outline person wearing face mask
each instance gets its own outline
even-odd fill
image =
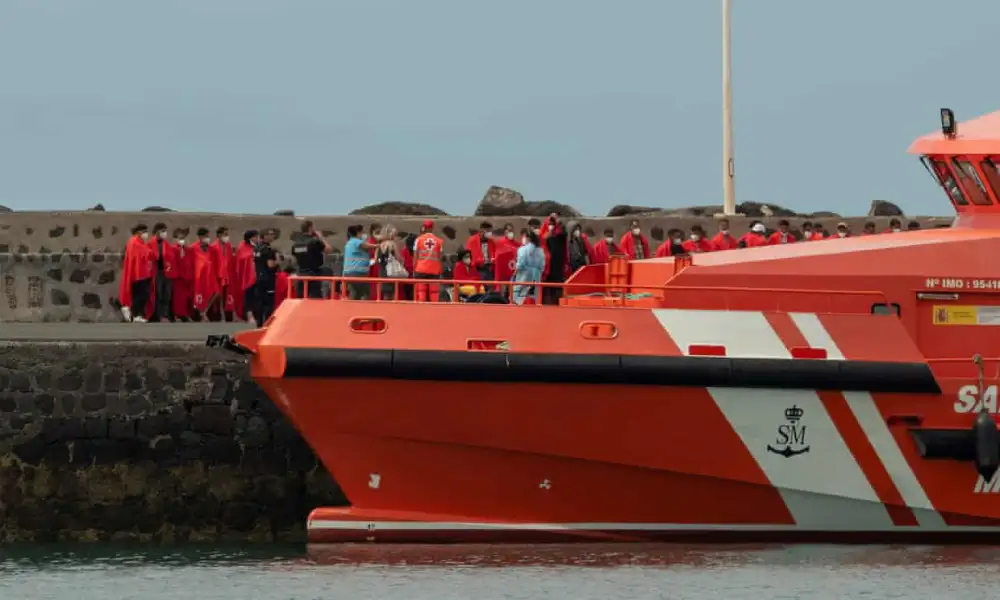
[[[171,311],[175,319],[184,322],[189,321],[191,314],[192,295],[194,275],[194,255],[186,246],[186,231],[177,227],[173,232],[173,239],[172,250],[174,254],[177,274],[172,286],[171,305]]]
[[[499,282],[509,282],[514,275],[517,249],[520,245],[520,238],[516,236],[512,224],[506,223],[503,227],[503,236],[494,236],[495,255],[494,262],[493,280]],[[503,297],[509,298],[509,287],[502,285],[498,287]]]
[[[610,257],[614,255],[620,255],[624,253],[618,245],[615,239],[614,230],[610,228],[603,229],[603,237],[593,246],[592,253],[592,264],[606,264],[610,261]]]
[[[619,243],[620,247],[631,260],[641,260],[651,257],[649,243],[646,237],[642,234],[639,221],[637,220],[632,220],[629,225],[629,229],[622,237]]]
[[[528,222],[528,229],[540,237],[542,233],[541,229],[542,223],[538,218],[531,218]],[[521,243],[523,244],[523,238]]]
[[[146,322],[145,314],[151,290],[154,264],[150,248],[148,244],[149,236],[148,226],[141,223],[135,226],[125,248],[122,273],[119,283],[119,300],[123,317],[128,322]]]
[[[174,250],[167,238],[168,234],[167,226],[163,223],[158,223],[154,225],[152,238],[148,242],[154,263],[154,274],[150,297],[150,309],[148,313],[148,319],[163,322],[169,322],[171,309],[173,285],[178,273]]]
[[[892,218],[889,223],[889,227],[882,232],[885,233],[898,233],[902,231],[902,225],[901,221],[897,218]]]
[[[514,280],[516,282],[540,282],[546,265],[545,260],[545,254],[541,247],[541,241],[538,235],[530,229],[524,229],[522,233],[521,244],[517,251]],[[540,300],[539,287],[530,285],[514,285],[512,294],[514,303],[519,305],[528,304],[537,304]]]
[[[561,283],[565,281],[568,264],[568,234],[557,214],[553,213],[542,223],[539,234],[546,263],[543,273],[543,281],[550,283]],[[557,305],[562,295],[562,287],[548,286],[543,289],[543,304]]]
[[[739,248],[738,241],[730,232],[730,221],[727,219],[721,219],[718,223],[718,233],[712,238],[711,242],[715,250],[725,250],[734,249]]]
[[[796,237],[789,231],[790,223],[786,220],[780,220],[778,230],[771,234],[768,239],[768,245],[776,245],[792,243],[796,242]]]
[[[434,225],[433,220],[427,220],[423,223],[420,236],[415,240],[414,249],[414,267],[413,272],[414,278],[417,282],[414,287],[415,301],[420,302],[437,302],[440,294],[440,285],[435,283],[428,283],[428,280],[439,280],[443,271],[442,257],[443,251],[443,240],[433,233]]]
[[[866,221],[863,227],[862,236],[876,235],[876,223],[872,221]]]
[[[592,263],[593,255],[594,252],[587,235],[583,232],[581,224],[572,220],[568,225],[570,233],[568,241],[568,265],[567,274],[571,275],[580,269]]]
[[[219,291],[219,301],[209,308],[211,312],[219,311],[220,320],[230,321],[232,311],[235,305],[234,291],[232,283],[233,277],[233,251],[228,228],[223,226],[216,229],[216,240],[211,244],[209,255]]]
[[[209,310],[217,301],[219,293],[218,280],[211,257],[212,241],[208,229],[203,227],[197,230],[197,240],[189,249],[192,255],[193,269],[193,296],[192,305],[196,312],[199,320],[207,323]]]
[[[837,225],[837,231],[836,236],[839,238],[846,238],[851,236],[848,225],[844,222],[839,222]]]
[[[712,243],[708,240],[704,230],[700,225],[693,225],[690,230],[689,239],[682,242],[682,250],[687,254],[710,252],[714,250]]]
[[[465,242],[464,249],[468,251],[471,258],[473,268],[477,270],[482,280],[487,281],[494,279],[494,268],[496,253],[496,241],[493,234],[493,225],[488,222],[482,222],[479,227],[479,231],[471,235]]]
[[[765,225],[758,221],[754,221],[749,232],[740,237],[739,244],[740,248],[758,247],[767,245],[767,233]]]
[[[802,225],[803,233],[803,241],[819,241],[825,239],[823,226],[819,223],[812,223],[807,221]]]
[[[476,269],[474,259],[470,250],[464,248],[457,253],[457,260],[453,269],[452,277],[455,281],[464,282],[473,282],[481,280],[479,270]],[[459,296],[467,298],[481,292],[483,288],[473,283],[461,283],[456,286]]]
[[[667,231],[666,240],[658,247],[653,258],[659,258],[685,255],[684,245],[684,233],[682,229],[672,228]]]

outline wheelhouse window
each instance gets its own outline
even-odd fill
[[[975,167],[972,163],[965,159],[953,158],[952,161],[953,169],[959,180],[960,185],[965,191],[968,198],[973,204],[983,206],[988,206],[993,204],[988,192]]]
[[[884,304],[883,302],[878,304],[873,304],[871,308],[871,314],[876,315],[891,315],[900,316],[900,306],[896,303]]]
[[[931,158],[924,156],[921,160],[928,171],[938,184],[944,189],[951,199],[954,204],[960,206],[967,206],[969,203],[948,166],[943,160]]]
[[[980,165],[986,179],[986,182],[990,187],[995,197],[1000,198],[1000,168],[996,165],[1000,164],[1000,157],[988,157],[983,160]]]

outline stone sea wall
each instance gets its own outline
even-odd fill
[[[123,249],[131,227],[140,221],[149,225],[162,221],[172,229],[176,227],[190,230],[189,240],[198,227],[229,226],[237,239],[245,229],[277,228],[280,234],[276,247],[288,254],[291,233],[299,229],[301,218],[282,216],[174,213],[111,213],[99,212],[11,212],[0,215],[0,322],[112,322],[121,320],[116,305]],[[309,217],[336,247],[343,243],[347,227],[353,224],[392,223],[402,231],[415,233],[425,217],[360,215],[343,217]],[[446,251],[452,256],[484,219],[497,226],[510,221],[517,229],[525,226],[529,217],[442,217],[434,217],[439,233],[446,241]],[[637,216],[651,241],[658,246],[670,228],[688,229],[699,223],[711,232],[717,227],[712,216],[654,215]],[[617,236],[623,235],[631,217],[579,218],[588,236],[600,235],[605,228],[612,228]],[[881,229],[888,225],[889,217],[814,218],[832,230],[838,221],[844,220],[856,231],[860,231],[865,221],[874,220]],[[917,217],[925,228],[951,223],[952,217]],[[745,233],[751,218],[732,218],[733,231],[737,234]],[[340,263],[341,255],[338,247],[327,261],[335,269]],[[790,217],[794,228],[809,218]],[[779,217],[760,219],[775,228]]]
[[[248,376],[244,359],[194,343],[136,343],[0,342],[0,541],[105,540],[190,541],[203,540],[303,540],[306,515],[314,507],[346,504],[341,492],[294,429]]]

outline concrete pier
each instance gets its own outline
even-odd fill
[[[245,326],[224,323],[166,324],[0,323],[0,542],[75,540],[302,540],[307,513],[315,506],[345,504],[341,492],[291,425],[249,377],[244,357],[204,346],[207,335],[233,332]]]

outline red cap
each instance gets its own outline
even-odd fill
[[[432,220],[425,220],[423,224],[423,228],[426,229],[433,229],[434,223]]]

